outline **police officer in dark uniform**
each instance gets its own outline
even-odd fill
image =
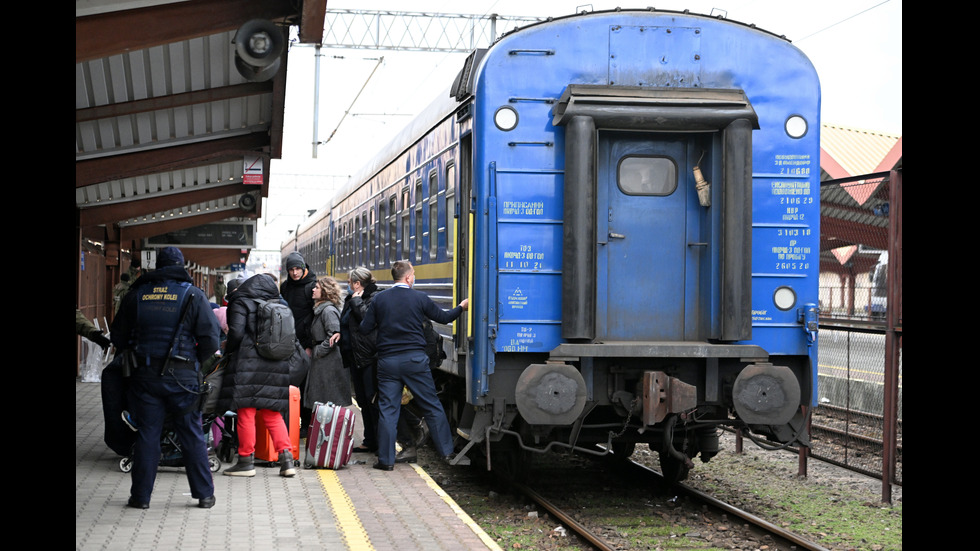
[[[210,470],[200,408],[199,366],[220,348],[220,330],[218,322],[203,291],[194,286],[185,268],[183,255],[177,247],[166,247],[157,253],[157,269],[138,278],[124,297],[110,331],[111,341],[118,350],[133,350],[137,364],[129,380],[129,409],[139,426],[133,459],[131,494],[127,506],[137,508],[148,508],[161,454],[161,442],[164,420],[168,415],[180,443],[192,497],[198,499],[200,508],[211,508],[215,502],[213,481]]]

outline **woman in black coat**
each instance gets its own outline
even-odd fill
[[[237,411],[238,463],[224,472],[225,476],[255,476],[254,457],[256,438],[255,417],[261,416],[272,438],[275,449],[279,452],[280,474],[287,477],[295,475],[295,471],[288,431],[281,413],[289,410],[290,360],[271,360],[260,356],[256,348],[256,299],[282,301],[274,278],[266,274],[256,274],[242,283],[231,297],[227,308],[228,336],[226,343],[226,353],[229,357],[219,399],[219,411],[233,410]],[[306,354],[302,349],[298,348],[294,354]]]
[[[340,324],[341,338],[339,343],[344,363],[350,371],[356,400],[362,412],[364,430],[362,444],[353,451],[372,453],[377,450],[377,429],[379,414],[374,398],[377,392],[376,373],[376,356],[365,341],[365,337],[358,332],[361,321],[373,297],[379,291],[371,271],[363,266],[350,271],[347,296],[341,313]]]

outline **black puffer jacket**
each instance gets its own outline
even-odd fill
[[[298,280],[293,280],[287,276],[281,285],[279,290],[293,314],[297,337],[304,348],[312,348],[314,345],[310,331],[314,316],[314,301],[312,295],[312,290],[317,280],[316,275],[307,268],[303,276]]]
[[[219,398],[218,411],[233,410],[246,407],[287,412],[289,403],[288,397],[290,380],[290,360],[278,361],[267,359],[259,355],[255,347],[256,307],[254,299],[279,300],[280,296],[274,280],[269,275],[259,274],[244,281],[232,296],[227,309],[228,333],[226,352],[229,358]],[[298,348],[296,353],[306,354]]]
[[[375,295],[381,292],[375,282],[369,282],[365,287],[362,296],[356,297],[349,294],[346,299],[341,316],[341,345],[353,360],[354,364],[357,368],[365,368],[374,366],[377,361],[377,353],[375,347],[376,331],[366,334],[362,334],[359,329],[362,320]]]

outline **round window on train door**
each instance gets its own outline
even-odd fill
[[[628,195],[653,196],[666,196],[671,194],[677,189],[677,166],[673,159],[668,157],[650,156],[625,156],[620,161],[618,171],[618,185],[622,192]]]
[[[515,128],[518,122],[518,113],[512,106],[502,106],[494,113],[494,121],[496,126],[503,131],[509,131]]]

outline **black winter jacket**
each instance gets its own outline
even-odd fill
[[[303,277],[295,281],[287,276],[281,285],[279,290],[293,314],[297,337],[304,348],[312,348],[314,345],[310,331],[314,316],[314,301],[312,297],[312,291],[317,279],[315,274],[307,268]]]
[[[199,364],[203,364],[220,346],[220,329],[217,319],[211,309],[202,291],[193,286],[189,291],[185,322],[196,342],[196,351]],[[138,323],[137,317],[138,299],[137,293],[131,291],[123,297],[119,310],[111,326],[110,335],[111,341],[116,348],[127,349],[135,346],[137,337]],[[131,285],[130,290],[137,290],[145,284],[170,281],[193,283],[192,279],[183,266],[168,266],[144,274]]]
[[[269,275],[259,274],[244,281],[232,296],[227,309],[228,333],[225,352],[229,357],[218,403],[218,411],[233,410],[246,407],[279,411],[287,411],[289,406],[290,360],[277,361],[267,359],[259,355],[255,347],[256,311],[255,299],[272,300],[281,299],[274,281]],[[306,354],[300,348],[294,354]]]
[[[353,358],[354,363],[357,368],[362,368],[372,367],[377,361],[377,353],[375,345],[376,331],[366,334],[361,333],[359,327],[368,308],[375,295],[380,292],[375,282],[369,282],[361,296],[357,297],[350,294],[346,298],[341,316],[341,340],[342,350],[346,348],[346,352]]]

